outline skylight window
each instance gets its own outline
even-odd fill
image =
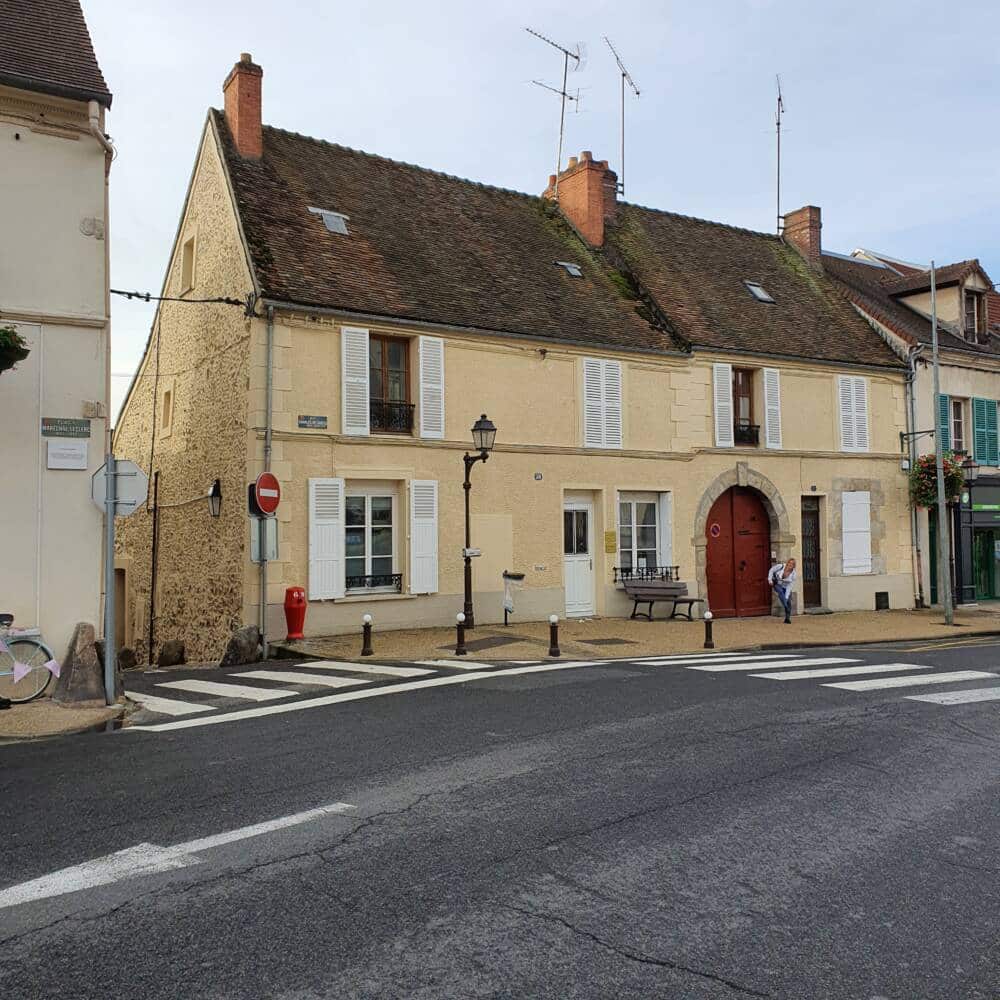
[[[341,213],[315,207],[309,207],[309,212],[315,214],[320,215],[328,231],[342,235],[349,235],[347,225],[349,217]]]
[[[743,283],[753,297],[760,302],[774,304],[776,300],[758,283],[746,280]]]
[[[565,269],[568,274],[573,277],[580,278],[582,277],[582,271],[579,265],[573,262],[561,261],[554,261],[555,264]]]

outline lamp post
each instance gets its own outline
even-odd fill
[[[473,426],[471,430],[474,447],[478,450],[478,454],[471,455],[467,452],[463,457],[465,473],[463,487],[465,494],[465,547],[463,551],[464,559],[464,604],[465,628],[473,628],[475,623],[472,599],[472,572],[470,506],[471,483],[470,478],[471,470],[477,461],[487,461],[494,445],[496,434],[496,427],[483,413]]]
[[[975,516],[973,502],[973,487],[979,474],[980,466],[971,455],[967,455],[961,464],[963,474],[964,484],[968,492],[968,511],[967,516],[968,534],[962,533],[963,548],[967,538],[970,548],[970,554],[968,562],[963,558],[963,565],[969,565],[973,568],[972,581],[972,592],[971,599],[975,601]],[[956,581],[956,588],[963,603],[965,600],[965,585]],[[962,507],[961,502],[959,506],[961,524],[963,519],[961,515]]]

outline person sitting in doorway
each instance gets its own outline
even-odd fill
[[[785,611],[784,624],[791,624],[791,592],[797,576],[796,571],[796,563],[794,558],[790,558],[784,563],[776,563],[770,570],[768,574],[768,582],[777,595]]]

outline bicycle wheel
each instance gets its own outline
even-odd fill
[[[33,638],[21,638],[14,637],[4,639],[8,653],[0,653],[0,697],[8,699],[15,703],[24,703],[38,697],[45,691],[52,679],[52,674],[45,665],[52,657],[51,651],[41,642]],[[15,661],[28,667],[28,673],[15,682],[12,674]]]

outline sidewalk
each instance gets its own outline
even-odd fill
[[[744,650],[755,647],[852,644],[923,639],[957,639],[979,634],[1000,633],[1000,613],[993,609],[955,615],[956,627],[945,627],[940,611],[859,612],[796,616],[788,627],[778,618],[771,617],[716,620],[713,625],[715,650]],[[704,622],[610,619],[561,620],[558,628],[562,658],[592,659],[703,652]],[[545,621],[502,626],[488,625],[466,631],[468,660],[538,660],[548,657],[549,627]],[[408,661],[451,658],[454,654],[455,628],[438,628],[379,632],[376,627],[373,637],[374,656],[379,659]],[[293,643],[278,643],[280,655],[352,660],[361,654],[361,631],[357,635],[320,637]]]
[[[13,704],[9,710],[0,711],[0,741],[32,739],[87,731],[120,716],[124,710],[124,705],[89,708],[64,707],[55,703],[47,696],[24,704]]]

